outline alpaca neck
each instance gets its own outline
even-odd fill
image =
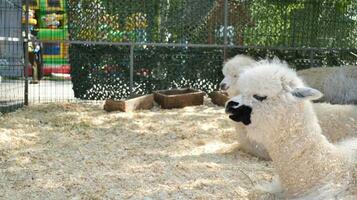
[[[283,185],[287,190],[288,195],[293,196],[309,191],[323,184],[328,178],[336,179],[336,176],[344,176],[344,166],[346,163],[343,157],[332,144],[328,142],[326,138],[321,134],[321,130],[311,104],[312,103],[306,102],[296,106],[291,106],[281,121],[283,128],[278,128],[273,132],[274,136],[270,136],[270,141],[266,146]]]

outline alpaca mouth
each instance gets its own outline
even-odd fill
[[[233,115],[232,115],[229,115],[229,118],[236,122],[241,122],[245,125],[247,125],[251,124],[250,116]]]
[[[226,113],[229,114],[229,118],[236,122],[241,122],[245,125],[249,125],[251,123],[251,119],[252,108],[248,106],[244,105],[239,106],[239,103],[237,102],[231,101],[227,103],[225,110]]]

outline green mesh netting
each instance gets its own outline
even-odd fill
[[[209,92],[214,90],[222,78],[221,71],[221,66],[223,58],[223,51],[219,49],[176,48],[172,47],[148,47],[144,48],[136,48],[134,52],[134,71],[133,94],[146,94],[155,90],[187,87],[194,88]],[[72,45],[70,52],[72,69],[72,79],[75,96],[82,99],[100,100],[109,98],[116,99],[126,98],[130,95],[129,84],[130,75],[129,60],[129,47],[123,47],[105,46],[99,45],[95,46],[81,45]],[[79,50],[82,53],[78,54]]]

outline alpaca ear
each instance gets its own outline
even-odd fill
[[[298,99],[303,100],[315,100],[321,98],[323,95],[320,91],[312,88],[307,87],[304,87],[300,88],[296,88],[291,91],[291,94]]]

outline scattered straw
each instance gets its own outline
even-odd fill
[[[225,115],[223,109],[206,102],[204,106],[188,107],[183,109],[163,110],[156,108],[150,111],[142,111],[131,113],[123,113],[119,112],[107,113],[100,106],[80,104],[50,104],[34,106],[0,117],[0,199],[66,199],[70,198],[79,199],[209,199],[217,198],[230,199],[248,199],[253,187],[252,182],[271,179],[273,172],[269,162],[262,161],[238,151],[236,138],[232,124]]]
[[[0,117],[0,199],[249,199],[261,197],[260,193],[255,190],[253,184],[270,180],[274,174],[270,162],[263,161],[243,153],[237,150],[237,140],[232,123],[226,116],[222,107],[217,107],[206,101],[205,105],[171,110],[161,110],[156,107],[149,111],[142,111],[131,113],[123,113],[119,112],[107,113],[99,105],[77,104],[48,104],[32,106]]]

